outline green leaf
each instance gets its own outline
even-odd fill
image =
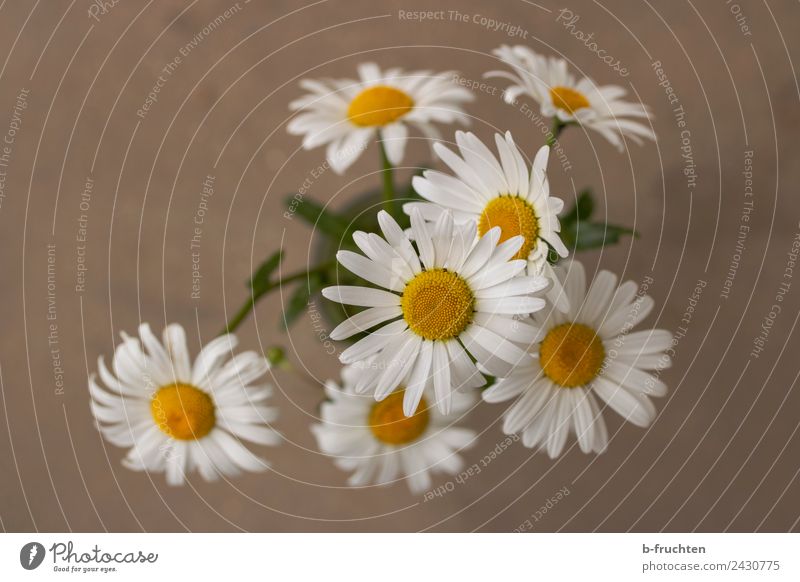
[[[279,250],[265,260],[259,267],[247,283],[252,290],[253,295],[257,296],[266,292],[271,284],[270,279],[273,273],[280,264],[283,257],[283,251]]]
[[[579,251],[591,249],[600,248],[608,244],[614,244],[618,243],[621,237],[626,235],[639,236],[634,230],[624,227],[602,223],[598,223],[580,222],[571,224],[562,231],[562,239],[567,247]]]
[[[343,239],[348,228],[348,221],[314,201],[307,198],[299,199],[293,195],[286,198],[286,205],[290,212],[296,213],[298,215],[313,227],[318,229],[323,233],[339,242]]]
[[[587,188],[582,191],[579,195],[574,206],[562,219],[562,224],[568,224],[580,221],[588,220],[592,215],[594,208],[594,203],[592,191]]]
[[[299,284],[289,299],[283,314],[282,325],[284,330],[288,329],[297,319],[301,313],[305,310],[311,297],[321,291],[325,284],[322,277],[318,273],[313,273],[304,281]]]

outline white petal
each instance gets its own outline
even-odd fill
[[[486,380],[474,364],[457,340],[453,340],[444,342],[447,347],[452,367],[451,371],[452,377],[452,383],[455,389],[461,389],[476,388],[485,384]]]
[[[414,448],[408,448],[401,451],[401,457],[405,473],[407,474],[409,487],[412,493],[418,494],[423,492],[430,488],[431,484],[431,479],[425,461]]]
[[[426,269],[433,269],[435,266],[435,260],[434,245],[426,223],[417,209],[413,209],[411,216],[411,227],[416,244],[419,251],[419,256]]]
[[[378,220],[382,231],[387,241],[406,261],[414,274],[420,273],[421,269],[418,257],[406,235],[394,219],[386,212],[386,211],[382,210],[378,213]]]
[[[443,414],[449,414],[452,406],[451,389],[451,380],[449,354],[445,345],[441,342],[433,342],[433,356],[432,360],[433,364],[433,379],[435,395],[439,411]]]
[[[522,374],[517,374],[515,370],[515,374],[509,377],[498,380],[495,384],[483,391],[481,394],[483,400],[488,403],[497,403],[506,401],[515,398],[532,385],[534,377],[528,377]]]
[[[228,458],[239,468],[245,471],[256,472],[260,472],[268,469],[268,464],[254,454],[232,436],[223,430],[213,430],[208,437],[217,443]]]
[[[613,349],[620,355],[625,355],[636,356],[642,354],[658,354],[666,350],[671,347],[673,338],[672,334],[666,330],[643,330],[616,337],[604,342],[607,351]]]
[[[470,333],[464,344],[467,349],[471,351],[472,346],[476,343],[493,355],[510,364],[515,365],[525,361],[530,358],[527,353],[511,342],[489,330],[473,324],[465,331]],[[483,363],[479,357],[478,360],[482,365]]]
[[[561,395],[557,400],[556,405],[557,414],[553,416],[551,425],[549,429],[550,433],[547,440],[547,451],[549,456],[554,459],[558,457],[563,450],[571,423],[571,418],[573,404],[572,399],[565,395]]]
[[[617,283],[617,276],[606,270],[601,270],[595,277],[587,294],[579,316],[581,321],[596,325],[600,324],[608,314],[608,308]]]
[[[473,317],[474,322],[478,325],[490,330],[511,341],[527,345],[535,341],[543,335],[541,330],[533,325],[531,318],[517,319],[502,315],[484,313],[482,312],[476,312]]]
[[[536,293],[548,287],[549,283],[546,278],[539,276],[519,276],[515,278],[483,289],[476,292],[475,296],[480,299],[499,298],[517,295],[522,295]]]
[[[177,324],[170,324],[164,329],[163,336],[164,345],[170,357],[178,381],[187,382],[191,381],[191,363],[188,351],[185,332],[181,326]]]
[[[353,286],[333,286],[322,290],[323,296],[330,300],[349,305],[368,307],[383,307],[396,306],[400,305],[400,297],[387,291],[365,287]]]
[[[380,287],[398,292],[402,292],[404,285],[404,281],[398,276],[386,267],[356,253],[349,251],[339,251],[336,255],[337,261],[350,271],[363,279]]]
[[[202,349],[195,361],[192,371],[192,384],[197,385],[206,381],[207,377],[216,372],[217,372],[223,361],[232,355],[238,343],[236,336],[228,334],[217,337],[206,344]]]
[[[442,268],[446,265],[454,243],[453,236],[453,221],[452,214],[448,211],[443,211],[440,215],[435,224],[432,240],[434,245],[434,263],[437,268]]]
[[[428,381],[433,357],[433,342],[427,341],[422,341],[416,363],[411,373],[405,392],[403,405],[404,413],[407,417],[413,415],[416,411],[423,394],[425,386]]]
[[[394,123],[386,126],[381,129],[381,134],[387,157],[389,161],[393,166],[397,166],[402,162],[407,141],[408,131],[407,127],[402,123]]]
[[[373,307],[357,313],[340,324],[330,333],[330,338],[334,340],[342,340],[360,332],[364,332],[373,327],[388,320],[402,315],[402,309],[398,306],[391,306],[389,307]]]
[[[381,361],[386,363],[386,370],[379,381],[375,391],[375,399],[382,400],[398,387],[402,381],[406,378],[416,361],[422,342],[420,337],[412,333],[407,333],[404,341],[396,352],[387,348],[386,352],[390,352]]]
[[[530,424],[534,419],[551,400],[563,397],[565,395],[556,393],[557,389],[553,389],[549,382],[540,380],[531,385],[516,402],[510,406],[503,419],[503,431],[507,434],[514,434],[521,430]]]
[[[623,386],[632,392],[647,395],[659,397],[665,396],[668,390],[666,384],[658,378],[653,375],[620,362],[612,360],[607,360],[602,373],[612,381]]]
[[[610,407],[624,418],[637,426],[646,427],[652,422],[656,415],[655,406],[645,397],[638,397],[624,388],[615,384],[599,375],[594,381],[592,388]]]
[[[383,348],[390,342],[405,332],[407,325],[403,319],[390,323],[379,329],[373,332],[346,349],[340,356],[340,361],[345,364],[350,364],[366,358],[376,353]]]
[[[594,450],[595,423],[599,421],[602,422],[602,418],[595,418],[592,413],[592,409],[589,400],[591,393],[587,390],[583,388],[575,388],[569,390],[569,396],[574,400],[573,415],[574,426],[580,449],[586,454]]]
[[[494,299],[477,299],[475,305],[476,311],[486,313],[513,315],[528,315],[544,308],[546,304],[545,299],[534,297],[506,297]]]
[[[477,326],[474,325],[469,327],[461,334],[460,338],[465,348],[477,361],[479,365],[491,375],[499,377],[504,377],[509,374],[513,365],[505,361],[494,354],[494,350],[485,348],[475,337]]]
[[[599,335],[604,338],[618,335],[624,331],[628,331],[634,327],[648,316],[654,307],[654,300],[650,297],[645,295],[638,298],[632,303],[619,309],[608,317],[600,327],[598,331]]]
[[[486,264],[490,258],[494,250],[501,235],[500,227],[494,227],[485,234],[479,240],[469,253],[463,264],[460,274],[463,278],[468,278],[479,272]]]

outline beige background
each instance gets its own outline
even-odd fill
[[[782,280],[789,250],[799,228],[798,87],[791,65],[799,56],[796,33],[800,10],[795,2],[741,2],[750,35],[740,29],[730,3],[713,2],[570,2],[579,29],[594,33],[599,45],[631,70],[622,80],[555,20],[562,4],[521,1],[341,2],[240,1],[239,10],[186,55],[143,120],[136,116],[164,65],[231,4],[221,1],[143,3],[123,0],[93,20],[88,1],[4,2],[0,13],[0,134],[5,134],[20,89],[31,91],[12,150],[0,213],[2,283],[0,365],[0,523],[5,530],[220,531],[456,530],[508,531],[518,527],[564,486],[571,493],[532,525],[539,530],[798,530],[800,457],[797,323],[800,279],[792,284],[759,358],[749,355]],[[296,80],[303,76],[353,76],[356,63],[369,59],[386,66],[459,70],[472,79],[497,66],[490,50],[506,42],[522,42],[542,52],[560,53],[601,83],[622,83],[653,108],[659,141],[621,155],[595,136],[572,129],[562,139],[573,169],[550,165],[553,190],[569,201],[582,186],[595,184],[610,221],[636,226],[642,238],[581,257],[592,270],[597,264],[642,282],[649,275],[658,308],[648,321],[650,326],[678,330],[698,279],[707,283],[666,379],[671,390],[650,430],[637,429],[608,414],[612,442],[606,454],[596,458],[572,449],[555,463],[518,445],[504,452],[479,474],[433,502],[409,495],[404,485],[351,491],[330,460],[318,454],[308,429],[322,397],[318,387],[283,371],[275,374],[285,445],[260,452],[273,461],[274,471],[211,485],[196,478],[181,490],[120,467],[123,451],[105,444],[91,425],[86,380],[100,354],[111,356],[120,331],[134,331],[139,322],[180,322],[190,330],[193,351],[214,335],[245,295],[243,283],[254,263],[283,243],[289,270],[304,266],[312,233],[301,222],[282,218],[284,196],[297,190],[322,159],[323,151],[298,152],[299,139],[286,135],[287,103],[300,94]],[[281,304],[276,294],[240,329],[244,347],[286,345],[294,365],[321,380],[339,371],[306,313],[287,337],[277,327]],[[479,93],[469,109],[481,137],[510,128],[529,153],[542,143],[541,133],[519,110]],[[307,195],[338,207],[379,183],[373,146],[344,178],[325,172]],[[691,192],[682,173],[681,133],[650,63],[660,60],[683,106],[698,178]],[[745,246],[728,300],[719,297],[735,251],[744,200],[744,151],[752,149],[755,202]],[[191,300],[190,235],[206,175],[217,176],[201,241],[201,299]],[[466,460],[476,464],[503,439],[497,420],[504,407],[482,405],[465,421],[484,434]],[[79,216],[88,214],[86,291],[75,292]],[[397,18],[398,10],[457,9],[468,19],[417,23]],[[55,244],[55,307],[58,344],[48,345],[48,250]],[[528,38],[513,38],[472,21],[476,14],[521,27]],[[408,150],[408,164],[430,163],[427,145],[419,140]],[[56,391],[51,351],[55,347],[63,363],[64,393]],[[95,180],[89,210],[79,208],[87,176]]]

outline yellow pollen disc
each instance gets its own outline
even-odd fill
[[[422,398],[414,415],[406,417],[403,411],[403,402],[405,390],[401,389],[392,393],[388,397],[372,406],[368,420],[371,431],[378,440],[386,444],[399,445],[410,443],[420,437],[425,431],[429,423],[429,414],[426,401]]]
[[[350,103],[347,114],[350,121],[356,125],[364,127],[383,126],[392,123],[409,112],[415,106],[412,98],[403,91],[391,87],[378,85],[366,89],[360,92]]]
[[[581,93],[571,88],[562,86],[556,86],[551,89],[550,92],[553,103],[556,107],[569,113],[574,114],[579,109],[590,107],[588,99]]]
[[[525,240],[519,251],[513,258],[518,259],[526,259],[536,245],[539,231],[539,222],[533,208],[528,202],[517,196],[500,196],[490,201],[484,209],[478,221],[478,233],[481,237],[492,228],[500,226],[501,232],[500,242],[503,242],[515,236],[522,235]]]
[[[540,363],[546,376],[559,386],[567,388],[572,388],[588,384],[597,376],[602,366],[605,356],[605,350],[601,341],[594,330],[587,326],[579,323],[566,323],[557,326],[550,330],[540,345]]]
[[[158,427],[166,434],[172,438],[179,440],[196,440],[205,436],[215,427],[215,408],[212,398],[205,392],[192,385],[177,383],[161,387],[155,394],[151,402],[151,413]]]
[[[418,274],[406,285],[401,300],[401,306],[404,318],[413,332],[427,340],[444,340],[456,337],[471,323],[474,311],[474,296],[467,282],[457,274],[443,269],[432,269]]]

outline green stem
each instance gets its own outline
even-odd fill
[[[219,335],[231,333],[236,330],[241,323],[246,319],[255,306],[259,299],[275,289],[287,284],[306,278],[315,273],[322,273],[334,266],[335,262],[326,262],[310,269],[297,272],[277,280],[271,283],[258,293],[251,292],[249,297],[231,319]]]
[[[393,179],[393,167],[388,158],[383,142],[379,142],[379,146],[382,168],[383,188],[384,208],[390,215],[395,216],[395,204],[396,194]]]
[[[567,124],[556,117],[553,122],[553,126],[551,130],[547,136],[546,145],[552,148],[557,141],[560,134],[566,126]]]

